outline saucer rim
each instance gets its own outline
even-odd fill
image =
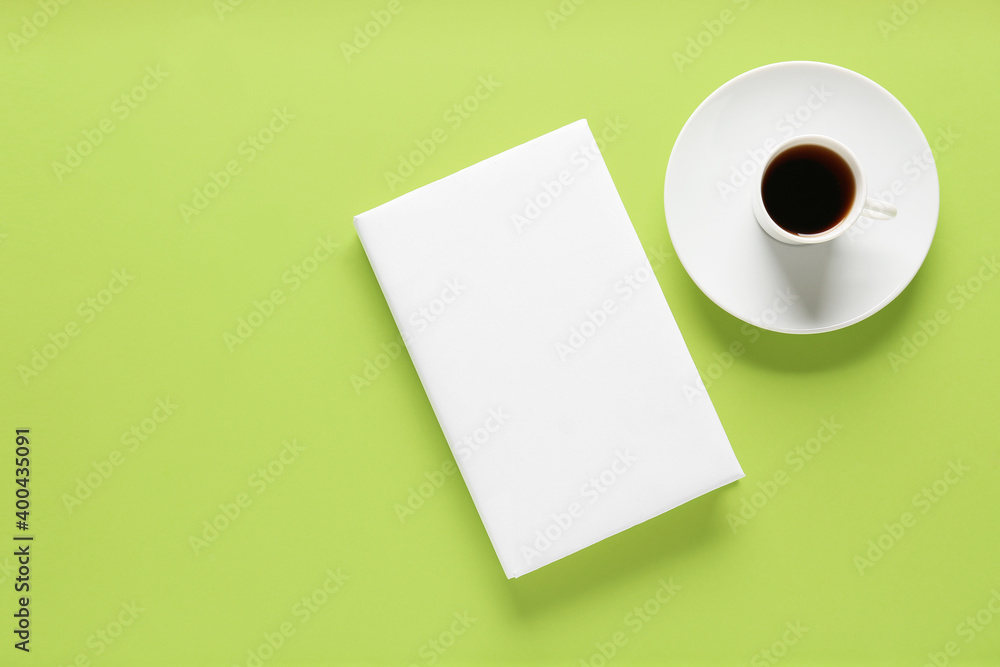
[[[672,165],[675,165],[676,147],[680,143],[703,108],[725,93],[726,89],[743,79],[752,76],[762,70],[782,69],[804,66],[835,71],[846,74],[863,85],[872,85],[896,104],[929,147],[929,141],[912,114],[892,93],[873,80],[851,69],[830,63],[806,60],[791,60],[765,64],[746,71],[728,80],[719,86],[703,100],[688,117],[677,136],[670,150],[664,177],[664,212],[667,229],[675,254],[688,276],[705,296],[722,310],[741,321],[763,330],[790,335],[802,335],[826,333],[846,328],[870,317],[880,311],[899,296],[914,279],[926,260],[937,232],[940,210],[940,176],[937,170],[937,161],[932,162],[938,192],[933,213],[933,227],[917,268],[911,276],[901,279],[893,289],[879,302],[862,313],[835,324],[805,328],[783,327],[751,322],[723,305],[700,283],[684,260],[683,253],[673,242],[670,219],[668,214],[667,191]]]

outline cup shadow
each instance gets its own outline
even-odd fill
[[[920,302],[929,286],[927,275],[935,273],[936,255],[933,244],[920,269],[903,291],[882,309],[857,323],[834,331],[811,334],[792,334],[775,332],[754,327],[756,333],[741,360],[761,368],[794,373],[808,373],[842,365],[860,363],[873,355],[885,339],[905,335],[904,330],[914,317],[914,305]],[[827,296],[829,266],[836,253],[844,249],[837,245],[846,240],[842,237],[832,242],[810,246],[786,246],[769,238],[767,245],[776,265],[782,270],[788,282],[802,298],[795,306],[809,309],[810,315],[819,312]],[[720,308],[701,291],[682,267],[677,266],[675,276],[696,293],[697,317],[708,323],[707,332],[713,339],[713,346],[723,350],[735,341],[747,342],[746,328],[751,326]]]
[[[780,268],[786,279],[786,284],[794,286],[801,300],[799,305],[815,318],[822,312],[823,306],[828,297],[826,292],[828,271],[831,256],[838,251],[838,240],[814,245],[792,246],[767,237],[766,247],[773,259],[773,263]]]

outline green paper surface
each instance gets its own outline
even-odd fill
[[[360,2],[191,0],[163,3],[8,0],[0,6],[0,446],[0,631],[1,665],[762,665],[1000,665],[1000,476],[998,212],[1000,4],[988,0],[806,3],[772,0],[681,2]],[[352,215],[580,118],[587,118],[645,249],[747,477],[514,582],[505,578],[352,227]],[[941,219],[928,259],[910,286],[882,312],[844,331],[799,337],[760,331],[724,313],[695,287],[673,253],[663,214],[663,177],[671,147],[688,115],[717,87],[748,69],[783,60],[817,60],[851,68],[887,88],[909,109],[935,149],[941,188]],[[17,429],[28,429],[28,529],[17,529]],[[14,647],[22,596],[29,597],[29,654]],[[28,544],[28,592],[18,592],[18,547]]]

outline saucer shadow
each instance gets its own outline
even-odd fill
[[[790,373],[809,373],[844,365],[863,363],[877,353],[883,341],[904,336],[913,321],[915,304],[919,303],[930,285],[928,273],[933,274],[936,257],[933,245],[920,270],[903,291],[882,309],[857,323],[834,331],[809,334],[789,334],[754,328],[754,336],[748,339],[747,328],[751,326],[716,305],[697,287],[683,269],[678,267],[679,279],[686,279],[699,296],[696,302],[714,346],[725,350],[734,340],[744,343],[747,351],[740,360],[758,368]],[[805,250],[802,261],[779,249],[775,253],[775,259],[795,289],[800,290],[804,304],[812,313],[822,307],[826,282],[823,274],[836,248],[789,247],[790,251]],[[817,276],[802,275],[804,267],[817,272]],[[816,263],[808,266],[806,259]]]

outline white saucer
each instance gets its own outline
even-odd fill
[[[678,258],[698,287],[724,311],[762,328],[785,333],[816,333],[835,330],[856,323],[883,308],[908,285],[926,257],[936,229],[939,207],[938,175],[928,143],[913,117],[890,93],[862,75],[834,65],[812,62],[784,62],[761,67],[736,77],[712,93],[689,118],[674,144],[666,171],[664,198],[667,226]],[[752,213],[751,197],[763,152],[787,137],[813,133],[829,135],[849,146],[858,157],[868,180],[868,196],[894,202],[900,213],[891,221],[861,219],[847,233],[833,241],[812,246],[789,246],[770,238],[759,226]]]

